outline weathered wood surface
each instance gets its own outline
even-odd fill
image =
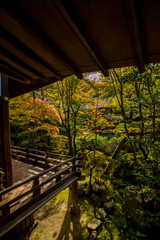
[[[9,89],[10,97],[14,97],[52,83],[73,74],[77,75],[77,77],[82,78],[82,73],[86,72],[101,71],[106,77],[109,69],[137,65],[140,72],[144,72],[144,64],[155,63],[160,62],[159,46],[160,36],[159,24],[160,20],[160,1],[154,0],[137,1],[131,0],[117,0],[113,1],[109,0],[104,1],[94,0],[92,4],[86,4],[86,1],[79,0],[71,1],[54,0],[54,1],[37,0],[31,1],[29,5],[27,0],[18,0],[14,1],[7,0],[0,1],[1,27],[1,36],[0,49],[1,53],[0,66],[0,71],[9,76]]]
[[[15,184],[8,188],[0,191],[0,197],[3,199],[0,203],[0,237],[4,235],[27,217],[29,216],[48,201],[65,188],[74,182],[78,179],[80,175],[79,166],[79,159],[75,156],[64,160],[53,159],[57,160],[56,165],[49,167],[43,171],[33,176]],[[12,147],[12,153],[18,156],[24,156],[28,153],[28,159],[33,158],[33,160],[37,159],[36,163],[43,160],[44,165],[45,167],[45,159],[44,152],[40,151],[42,155],[37,155],[38,151],[17,147]],[[36,154],[30,153],[35,152]]]
[[[1,79],[0,83],[1,87],[1,91],[0,96],[1,94],[0,105],[0,170],[2,170],[5,174],[5,185],[7,186],[11,186],[13,182],[12,169],[11,155],[10,136],[9,116],[9,105],[8,101],[9,96],[8,91],[8,78],[5,76],[0,74],[0,79]]]
[[[30,163],[34,165],[39,166],[43,168],[48,168],[52,166],[53,164],[60,163],[64,162],[66,159],[70,159],[71,157],[71,156],[59,154],[55,153],[45,152],[38,150],[21,147],[15,146],[11,146],[12,159],[14,159],[28,163]]]

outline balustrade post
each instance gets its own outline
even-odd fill
[[[61,175],[60,175],[56,177],[56,183],[60,181],[61,181]],[[56,171],[57,172],[61,169],[59,168],[57,168]]]
[[[30,149],[26,148],[26,162],[28,162],[29,156],[29,150]]]
[[[48,168],[48,153],[45,153],[45,167]]]
[[[5,216],[10,214],[10,206],[8,205],[4,205],[0,210],[0,216]]]
[[[40,188],[39,187],[34,190],[33,189],[33,193],[32,198],[40,194]],[[36,177],[33,182],[33,184],[32,188],[33,188],[39,185],[39,177]]]
[[[18,154],[16,149],[16,156],[15,157],[17,161],[18,159]]]
[[[35,156],[35,163],[39,162],[38,161],[38,156]]]
[[[74,157],[74,159],[72,161],[72,172],[76,171],[76,157]]]
[[[56,182],[62,181],[61,180],[61,176],[60,174],[57,178],[56,176]]]

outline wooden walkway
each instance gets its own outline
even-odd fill
[[[17,183],[10,187],[0,192],[0,197],[2,200],[0,203],[0,237],[5,234],[33,213],[60,192],[67,187],[78,180],[80,176],[80,162],[76,156],[72,157],[68,156],[55,154],[51,153],[45,153],[41,151],[34,150],[17,147],[12,147],[12,156],[15,160],[14,164],[20,164],[16,160],[20,160],[30,164],[35,165],[34,167],[29,169],[31,172],[22,173],[22,169],[19,169],[21,176],[21,173],[25,175],[29,174],[33,175],[19,181],[15,174],[14,179]],[[23,166],[24,171],[25,166]],[[35,172],[38,171],[38,173]]]
[[[23,180],[39,173],[43,171],[44,169],[41,167],[37,166],[27,163],[14,159],[12,159],[13,176],[13,184],[15,184],[20,181],[24,181]]]

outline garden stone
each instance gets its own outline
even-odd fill
[[[85,186],[84,185],[79,185],[81,186],[78,186],[77,192],[78,190],[78,195],[80,198],[83,194],[85,190]]]
[[[99,196],[98,196],[93,193],[91,196],[92,199],[96,202],[99,200]]]
[[[98,211],[99,214],[101,219],[105,219],[107,216],[107,214],[103,208],[99,208]]]
[[[95,218],[91,220],[87,225],[88,231],[91,232],[98,229],[102,223],[99,219],[97,219]]]
[[[86,192],[85,190],[86,195],[90,195],[91,190],[90,189],[89,182],[86,187]]]
[[[105,211],[109,214],[113,212],[114,207],[114,203],[110,201],[111,202],[105,202],[103,206]]]
[[[92,231],[90,235],[89,240],[96,240],[97,238],[97,231],[93,230],[95,231]]]
[[[107,161],[103,163],[104,167],[108,167],[109,163],[108,161]]]
[[[125,189],[123,197],[123,209],[132,223],[138,230],[143,231],[143,226],[142,226],[138,223],[142,223],[144,222],[144,218],[142,214],[141,216],[142,204],[140,194],[137,192],[139,192],[139,188],[136,186],[130,185],[132,186],[129,186],[125,187]],[[141,211],[136,211],[139,210]]]
[[[132,186],[129,186],[125,187],[125,189],[123,197],[123,207],[126,212],[130,215],[133,210],[137,209],[141,210],[141,198],[139,192],[138,194],[139,188],[136,186],[130,185]]]
[[[93,184],[93,191],[97,193],[98,192],[100,191],[100,186],[96,184]]]

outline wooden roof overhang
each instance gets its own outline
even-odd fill
[[[19,95],[52,83],[70,75],[75,74],[81,79],[84,72],[101,71],[106,77],[108,74],[108,69],[126,66],[137,65],[140,72],[144,72],[144,64],[160,62],[160,1],[156,0],[11,0],[0,0],[0,72],[9,76],[9,96],[14,97]]]

